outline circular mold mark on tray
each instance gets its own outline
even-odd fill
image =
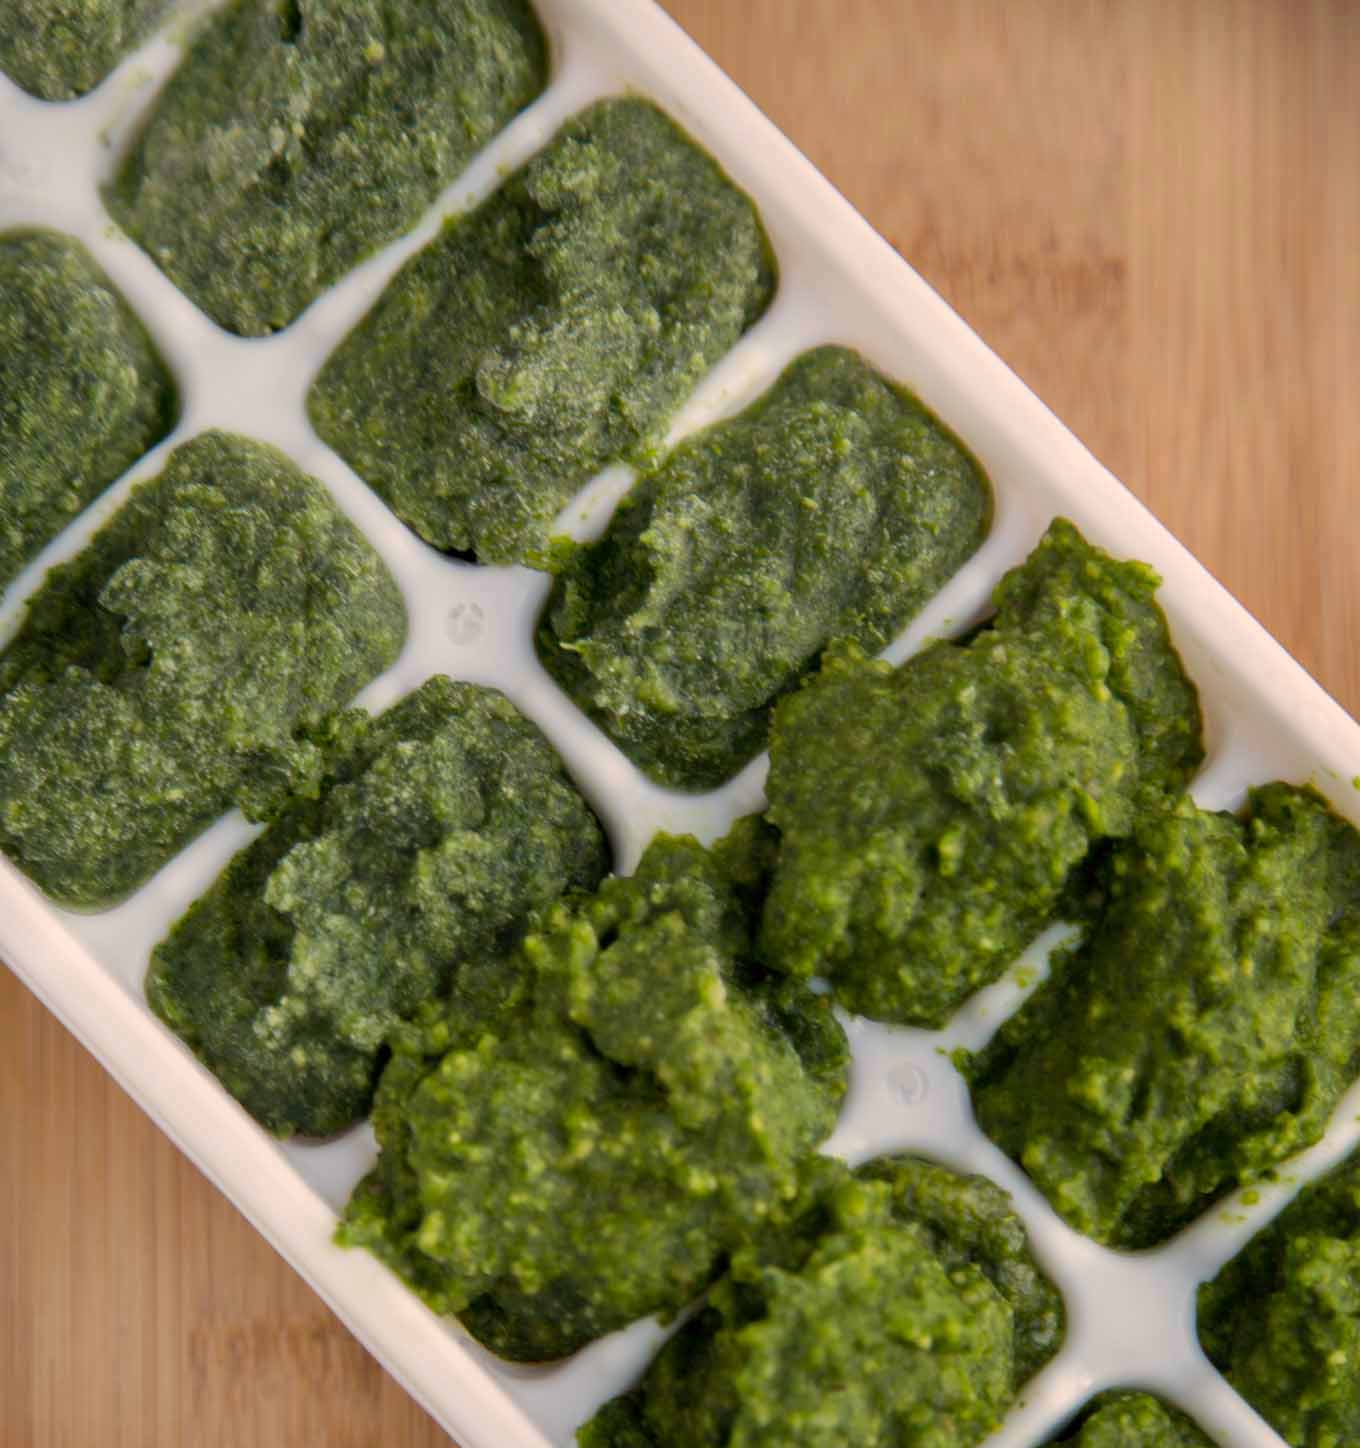
[[[46,179],[46,166],[40,157],[0,146],[0,193],[40,188]]]
[[[887,1084],[893,1096],[900,1104],[912,1107],[923,1105],[929,1096],[930,1084],[928,1073],[913,1061],[906,1061],[894,1067],[887,1077]]]

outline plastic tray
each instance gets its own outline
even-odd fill
[[[658,8],[643,0],[536,0],[554,50],[554,79],[544,96],[486,149],[415,230],[351,274],[286,331],[266,341],[231,338],[206,320],[107,218],[97,188],[175,60],[189,5],[89,98],[44,106],[0,79],[0,226],[45,225],[79,236],[143,319],[178,378],[184,405],[179,427],[33,562],[0,608],[1,643],[48,566],[77,552],[137,479],[157,473],[168,449],[212,425],[274,442],[325,483],[387,561],[404,590],[412,632],[400,660],[360,697],[376,711],[438,671],[500,687],[548,733],[604,822],[623,871],[657,828],[713,836],[762,800],[763,761],[712,795],[684,797],[650,786],[548,680],[529,644],[547,581],[525,569],[477,568],[443,558],[421,544],[311,431],[302,403],[316,370],[407,257],[430,238],[443,218],[481,198],[591,99],[630,90],[653,97],[710,150],[759,203],[782,269],[772,310],[713,372],[674,426],[677,437],[745,405],[799,352],[822,341],[848,344],[918,392],[972,447],[994,480],[998,509],[990,540],[889,652],[895,659],[978,618],[1000,573],[1027,555],[1054,514],[1068,515],[1098,544],[1154,563],[1166,580],[1160,597],[1205,706],[1209,754],[1193,793],[1204,806],[1236,806],[1247,786],[1276,777],[1314,782],[1343,813],[1360,822],[1360,799],[1349,782],[1360,762],[1360,729],[1039,402]],[[575,1426],[640,1372],[664,1334],[649,1322],[594,1344],[564,1365],[538,1369],[501,1364],[429,1311],[369,1255],[331,1245],[335,1211],[375,1154],[367,1127],[325,1145],[281,1144],[259,1129],[144,1007],[140,986],[151,947],[254,831],[236,815],[220,821],[120,908],[84,916],[54,908],[0,856],[0,954],[464,1448],[533,1448],[570,1443]],[[976,1131],[961,1082],[939,1048],[980,1044],[1024,995],[1019,970],[977,997],[939,1034],[848,1022],[855,1055],[851,1093],[829,1149],[853,1159],[907,1148],[991,1177],[1010,1191],[1043,1263],[1066,1295],[1070,1330],[1060,1355],[1028,1385],[991,1448],[1040,1444],[1097,1390],[1123,1385],[1148,1387],[1181,1405],[1221,1444],[1245,1448],[1281,1443],[1204,1359],[1194,1336],[1193,1289],[1359,1137],[1360,1090],[1344,1101],[1326,1138],[1249,1205],[1230,1199],[1159,1252],[1131,1255],[1107,1251],[1067,1229],[1013,1164]],[[562,527],[583,536],[600,529],[631,475],[621,467],[605,472],[563,512]]]

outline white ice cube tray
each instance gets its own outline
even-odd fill
[[[1159,595],[1206,712],[1208,758],[1192,790],[1202,806],[1235,807],[1248,786],[1276,778],[1313,782],[1341,812],[1360,823],[1360,729],[1063,426],[657,7],[644,0],[535,0],[552,43],[553,75],[546,93],[479,155],[415,229],[345,278],[280,335],[245,341],[217,329],[108,218],[98,188],[179,56],[189,18],[207,8],[201,1],[177,9],[159,33],[92,95],[68,105],[35,102],[0,77],[0,229],[36,224],[78,236],[138,312],[176,376],[184,407],[177,429],[44,550],[9,591],[0,610],[2,644],[47,568],[77,552],[138,480],[158,473],[170,448],[211,426],[273,442],[326,485],[387,562],[405,594],[411,633],[401,657],[359,699],[376,712],[437,671],[502,688],[549,736],[606,826],[620,870],[630,870],[654,830],[690,831],[709,839],[762,802],[763,759],[713,794],[685,797],[651,785],[547,678],[530,643],[548,581],[527,569],[471,567],[425,547],[310,429],[303,401],[317,370],[406,259],[433,236],[443,219],[479,201],[591,100],[630,91],[653,98],[709,149],[758,203],[780,264],[780,288],[770,311],[710,375],[674,424],[675,439],[745,406],[801,351],[826,341],[850,346],[918,393],[975,451],[996,487],[996,523],[982,549],[887,652],[895,660],[980,618],[1000,574],[1026,556],[1054,515],[1066,515],[1107,550],[1153,563],[1166,580]],[[547,1369],[502,1364],[426,1308],[371,1256],[331,1244],[336,1211],[375,1155],[368,1127],[324,1144],[280,1143],[261,1131],[145,1007],[141,987],[151,947],[255,831],[236,814],[217,823],[119,908],[85,916],[54,907],[0,856],[0,954],[464,1448],[533,1448],[571,1444],[574,1428],[642,1371],[665,1332],[641,1323]],[[1181,1405],[1225,1448],[1282,1444],[1202,1356],[1194,1332],[1194,1289],[1360,1137],[1360,1089],[1344,1100],[1325,1139],[1248,1202],[1231,1198],[1158,1252],[1110,1252],[1068,1230],[1019,1170],[978,1132],[947,1049],[981,1044],[1023,997],[1050,937],[936,1034],[847,1020],[854,1051],[852,1086],[829,1149],[852,1160],[908,1149],[992,1178],[1010,1192],[1040,1259],[1065,1296],[1069,1330],[1060,1355],[1029,1384],[989,1448],[1025,1448],[1046,1441],[1093,1393],[1115,1385],[1148,1388]],[[564,531],[597,534],[632,475],[622,466],[604,472],[563,511]]]

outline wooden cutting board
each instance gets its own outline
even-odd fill
[[[1360,9],[1352,0],[700,0],[666,0],[667,8],[1083,439],[1351,711],[1360,710]],[[413,1448],[450,1442],[332,1319],[331,1314],[7,973],[0,970],[0,1444],[5,1448],[251,1448]]]

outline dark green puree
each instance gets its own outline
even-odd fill
[[[546,41],[526,0],[235,0],[206,20],[154,108],[107,194],[112,215],[196,304],[228,331],[255,337],[282,328],[359,260],[408,229],[481,148],[544,88],[547,72]]]
[[[916,400],[881,377],[852,352],[828,346],[797,359],[767,394],[741,414],[677,448],[624,498],[601,541],[583,546],[562,542],[554,552],[556,583],[538,630],[538,655],[566,690],[642,769],[661,782],[688,790],[719,785],[765,745],[771,703],[797,683],[832,637],[849,637],[873,653],[884,647],[981,544],[992,511],[988,482],[966,451]]]
[[[552,902],[568,887],[593,888],[608,867],[601,831],[545,739],[498,691],[436,677],[375,720],[357,712],[340,715],[320,731],[326,764],[316,796],[295,800],[263,836],[242,853],[154,953],[146,990],[151,1004],[262,1123],[276,1131],[323,1135],[354,1123],[369,1109],[381,1049],[389,1031],[423,1002],[444,995],[460,963],[515,944],[533,908]]]
[[[459,973],[447,1008],[430,1008],[393,1036],[394,1056],[381,1078],[374,1114],[381,1159],[344,1211],[339,1240],[371,1248],[439,1312],[458,1313],[476,1336],[505,1357],[540,1360],[558,1357],[643,1315],[676,1312],[702,1290],[728,1253],[785,1220],[798,1195],[814,1146],[831,1131],[846,1079],[848,1047],[826,1001],[790,982],[767,978],[752,962],[748,895],[759,836],[743,828],[712,853],[687,838],[656,837],[633,877],[608,879],[597,893],[550,908],[516,953]]]
[[[825,976],[847,1008],[879,1019],[939,1026],[970,993],[1000,975],[1035,935],[1056,919],[1068,880],[1099,841],[1131,833],[1140,810],[1164,806],[1187,784],[1202,755],[1198,704],[1153,597],[1159,579],[1145,564],[1114,561],[1059,519],[1030,558],[998,585],[995,618],[963,643],[939,642],[895,670],[850,645],[830,653],[819,673],[777,707],[772,734],[768,817],[780,832],[779,857],[761,934],[768,963],[797,977]]]
[[[0,235],[0,594],[24,565],[100,492],[171,429],[175,408],[174,386],[142,327],[77,240],[50,232],[17,231]]]
[[[74,99],[93,89],[148,33],[156,20],[169,8],[170,0],[0,0],[0,68],[23,89],[49,102]]]
[[[656,450],[696,385],[770,306],[777,267],[754,204],[676,124],[640,97],[594,103],[406,264],[321,370],[307,401],[317,431],[424,541],[485,564],[530,563],[555,573],[535,642],[550,674],[646,774],[679,789],[715,787],[770,743],[769,808],[714,845],[658,834],[631,877],[610,876],[603,831],[548,740],[498,691],[437,675],[377,717],[343,707],[401,653],[407,618],[397,583],[322,485],[269,446],[210,431],[177,448],[75,557],[49,572],[0,658],[0,849],[60,904],[91,909],[122,900],[233,804],[267,825],[155,949],[145,987],[152,1007],[266,1128],[322,1137],[372,1114],[380,1152],[337,1227],[506,1359],[552,1361],[640,1318],[695,1309],[634,1388],[580,1430],[583,1448],[973,1448],[1060,1347],[1065,1315],[1005,1194],[990,1182],[904,1155],[851,1168],[821,1155],[848,1085],[851,1054],[833,1008],[935,1028],[1061,919],[1082,933],[968,1070],[977,1119],[1074,1227],[1115,1248],[1151,1247],[1319,1138],[1360,1063],[1360,836],[1309,787],[1267,784],[1236,814],[1199,811],[1185,792],[1203,757],[1200,710],[1143,564],[1112,559],[1061,519],[996,589],[991,619],[894,667],[872,660],[977,549],[991,522],[990,485],[963,445],[912,396],[842,346],[805,353],[753,405],[659,457]],[[359,261],[404,232],[548,82],[547,42],[529,0],[227,0],[203,21],[108,187],[109,210],[173,282],[221,327],[253,338],[284,328]],[[0,235],[0,589],[173,425],[174,388],[142,327],[75,241],[28,230]],[[1210,1358],[1295,1448],[1360,1445],[1360,1157],[1309,1189],[1200,1292],[1200,1332]],[[66,100],[94,87],[166,8],[160,0],[0,0],[0,67],[38,96]],[[1185,1414],[1140,1391],[1098,1396],[1052,1441],[1081,1448],[1208,1448]],[[643,471],[597,542],[550,541],[553,519],[594,474],[620,460]]]
[[[1075,1448],[1213,1448],[1213,1444],[1185,1414],[1145,1393],[1117,1391],[1101,1395],[1080,1416],[1073,1428],[1051,1442]]]
[[[692,388],[765,309],[774,288],[774,264],[755,209],[712,160],[657,109],[638,99],[597,103],[572,120],[554,140],[477,209],[448,223],[440,237],[405,266],[369,314],[326,365],[308,400],[316,429],[421,537],[441,549],[469,552],[489,563],[520,562],[546,547],[548,524],[567,501],[600,467],[655,444]]]
[[[237,799],[258,814],[288,787],[308,787],[318,772],[321,751],[304,734],[394,660],[405,635],[405,613],[398,589],[378,557],[317,483],[271,447],[210,431],[174,450],[161,474],[134,489],[125,505],[74,560],[53,570],[34,597],[16,639],[0,655],[0,847],[54,899],[81,907],[101,906],[126,895]]]
[[[1360,1441],[1360,1197],[1360,1157],[1353,1156],[1308,1189],[1199,1292],[1199,1331],[1204,1349],[1230,1382],[1293,1448],[1350,1448]]]
[[[1198,811],[1187,799],[1171,811],[1146,817],[1104,865],[1104,905],[1082,946],[1055,962],[1053,974],[973,1066],[975,1109],[980,1126],[1016,1158],[1072,1226],[1111,1245],[1134,1248],[1158,1244],[1222,1195],[1317,1141],[1360,1064],[1360,836],[1312,791],[1274,783],[1253,792],[1244,817]]]
[[[636,1391],[607,1405],[577,1436],[584,1448],[842,1448],[916,1444],[924,1448],[970,1448],[994,1429],[1022,1383],[1054,1354],[1063,1334],[1061,1299],[1031,1257],[1023,1228],[1002,1191],[981,1177],[966,1177],[917,1158],[879,1158],[852,1174],[839,1163],[824,1159],[793,1223],[737,1251],[701,1310],[659,1354]]]

